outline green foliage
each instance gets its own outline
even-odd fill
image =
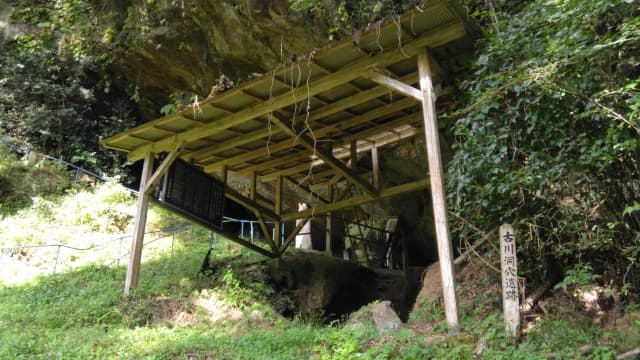
[[[409,321],[425,321],[434,322],[441,321],[444,317],[444,309],[438,304],[436,302],[430,301],[425,298],[419,298],[418,303],[418,308],[410,314]]]
[[[49,155],[61,157],[89,169],[104,171],[112,175],[120,174],[123,159],[115,154],[103,152],[99,145],[100,138],[112,135],[134,125],[132,102],[126,94],[115,88],[107,70],[110,60],[109,56],[95,51],[95,43],[86,39],[93,39],[99,31],[99,24],[109,16],[99,16],[91,2],[75,0],[55,1],[19,1],[10,17],[15,22],[24,23],[25,29],[35,26],[38,30],[21,32],[9,39],[0,39],[0,131]]]
[[[565,272],[565,278],[560,282],[554,286],[554,289],[561,289],[566,290],[572,286],[576,286],[581,288],[585,290],[589,290],[593,287],[600,276],[593,274],[593,270],[590,264],[576,264],[575,266]]]
[[[640,155],[640,119],[638,109],[640,63],[636,55],[640,52],[640,26],[637,3],[629,1],[525,1],[508,17],[499,17],[497,29],[490,30],[479,44],[479,54],[473,65],[473,76],[466,86],[469,106],[455,114],[458,119],[454,128],[456,153],[449,167],[450,203],[460,215],[487,232],[505,222],[514,222],[520,235],[521,274],[534,281],[555,271],[553,263],[570,272],[578,262],[589,264],[590,279],[602,274],[601,281],[615,281],[619,288],[626,286],[636,292],[640,289],[640,282],[622,277],[627,269],[638,272],[638,264],[625,255],[640,247],[634,236],[640,229],[640,215],[627,209],[640,200],[640,168],[637,161]],[[454,225],[460,236],[468,236],[475,231],[465,223]]]
[[[14,213],[18,210],[32,204],[32,199],[39,197],[47,197],[61,193],[70,186],[71,177],[64,167],[48,161],[40,161],[35,163],[31,163],[27,160],[22,160],[18,158],[16,154],[8,152],[8,148],[2,147],[0,151],[0,217]],[[43,201],[34,205],[42,207]]]
[[[294,11],[302,13],[317,23],[325,23],[328,27],[328,37],[331,39],[338,39],[353,31],[365,28],[375,22],[382,20],[386,20],[394,16],[398,16],[409,9],[421,3],[421,1],[412,0],[392,1],[374,1],[352,0],[326,1],[294,0],[289,2],[290,8]]]

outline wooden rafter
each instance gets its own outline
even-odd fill
[[[271,120],[286,133],[294,139],[297,139],[298,142],[309,151],[312,151],[316,156],[342,175],[347,179],[361,188],[367,193],[375,197],[377,192],[372,186],[360,178],[348,168],[344,163],[333,157],[333,155],[325,152],[318,147],[314,140],[305,133],[299,134],[292,130],[291,124],[287,121],[273,116]]]
[[[288,181],[294,186],[300,189],[305,192],[311,197],[325,204],[330,202],[330,201],[326,199],[306,185],[302,182],[297,181],[291,177],[285,176],[284,178]]]
[[[391,197],[410,192],[412,192],[427,189],[429,184],[427,179],[424,179],[384,189],[381,190],[379,195],[375,197],[367,194],[338,201],[329,204],[317,206],[315,208],[300,212],[293,212],[282,214],[282,221],[290,221],[312,216],[317,216],[345,208],[357,206],[381,199]]]
[[[376,109],[366,113],[344,121],[338,124],[325,126],[318,129],[314,129],[314,135],[318,138],[323,138],[333,133],[339,133],[345,130],[371,121],[378,117],[394,113],[406,108],[414,105],[414,101],[410,99],[401,99],[388,106]],[[204,167],[205,172],[213,172],[221,166],[229,164],[241,164],[247,161],[266,158],[270,153],[274,154],[281,150],[290,149],[293,144],[293,140],[289,139],[277,143],[267,144],[262,148],[225,159],[215,163],[210,164]],[[279,132],[283,131],[281,128]]]
[[[312,111],[307,121],[312,125],[316,121],[334,114],[340,111],[365,102],[373,100],[388,93],[387,88],[378,87],[360,92],[327,106]],[[219,153],[226,150],[238,147],[251,142],[271,136],[280,134],[281,130],[277,128],[271,128],[264,127],[241,136],[234,138],[229,141],[202,149],[189,156],[197,161],[201,160],[201,156],[212,153]],[[367,121],[379,115],[373,109],[367,116],[362,115],[355,117]],[[399,80],[413,84],[417,83],[417,76],[413,75],[403,77]],[[215,170],[217,167],[222,165],[222,162],[214,164],[206,164],[208,172]],[[229,159],[223,163],[237,163],[237,161]],[[387,106],[392,106],[396,105],[398,101],[395,102]],[[288,117],[292,116],[291,113],[283,114]],[[264,154],[268,153],[265,144]],[[383,112],[386,108],[380,108]],[[278,151],[271,148],[272,151]],[[283,145],[285,149],[287,145]]]
[[[298,99],[316,95],[357,78],[363,69],[373,67],[383,67],[397,62],[409,56],[414,56],[425,46],[435,47],[463,37],[466,34],[464,24],[460,22],[442,26],[433,30],[421,37],[405,45],[400,49],[390,50],[371,57],[364,58],[310,83],[308,87],[297,88],[288,93],[275,97],[268,102],[264,102],[229,115],[214,122],[167,137],[154,143],[141,146],[129,152],[129,160],[133,161],[143,158],[147,153],[166,151],[170,149],[171,145],[181,141],[190,142],[197,140],[259,116],[263,116],[276,109],[282,108],[292,104]]]
[[[373,146],[381,147],[413,136],[417,133],[417,128],[405,127],[400,130],[395,132],[391,131],[378,137],[373,141],[363,141],[361,146],[356,147],[356,154],[370,151]],[[277,176],[282,175],[286,176],[295,174],[310,168],[318,167],[326,163],[316,155],[316,159],[312,159],[308,162],[297,164],[284,169],[280,169],[261,176],[261,180],[266,182],[273,181]],[[346,145],[336,145],[333,151],[333,157],[340,159],[348,158],[352,148],[350,144],[352,140],[363,139],[363,137],[359,137],[357,133],[342,141]],[[417,113],[401,119],[410,119],[414,121],[422,115]],[[374,129],[363,132],[365,133],[374,132]],[[288,158],[290,162],[294,159]]]

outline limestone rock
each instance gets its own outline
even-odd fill
[[[402,326],[402,322],[396,313],[391,306],[391,302],[387,300],[373,305],[371,308],[371,313],[375,324],[379,334],[382,336],[396,331]]]
[[[312,251],[292,253],[280,259],[269,260],[267,264],[268,282],[274,285],[279,291],[292,295],[299,311],[306,312],[322,311],[329,318],[341,316],[352,312],[376,300],[389,300],[395,304],[401,316],[406,318],[417,291],[417,272],[410,272],[408,282],[402,271],[396,271],[367,268],[353,262],[349,262],[340,258],[323,255]]]

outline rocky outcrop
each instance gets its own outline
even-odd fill
[[[123,76],[124,80],[136,86],[142,98],[167,102],[168,95],[182,92],[188,101],[190,95],[197,94],[201,99],[205,98],[220,75],[224,74],[237,84],[256,73],[265,73],[282,64],[290,61],[292,57],[308,53],[316,46],[321,46],[326,40],[321,31],[311,29],[301,16],[289,11],[287,1],[237,1],[209,0],[200,2],[169,1],[130,5],[125,9],[126,17],[117,27],[114,45],[111,51],[115,61],[113,67],[114,71]],[[151,104],[147,106],[158,110],[163,104]]]
[[[402,322],[394,310],[392,309],[390,301],[386,300],[373,305],[370,310],[372,314],[373,320],[380,335],[386,335],[392,333],[396,331],[402,326]]]
[[[410,308],[414,301],[418,289],[419,277],[422,269],[412,269],[406,278],[402,271],[398,271],[367,268],[353,262],[349,262],[338,258],[312,252],[294,252],[280,259],[275,259],[267,261],[267,281],[273,284],[282,294],[289,295],[297,304],[297,310],[303,312],[323,311],[327,318],[335,318],[350,313],[375,300],[389,300],[400,316],[406,319]]]

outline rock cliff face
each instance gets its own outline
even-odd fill
[[[115,61],[113,71],[123,76],[124,80],[136,86],[141,98],[147,100],[145,115],[153,118],[153,109],[159,109],[167,100],[169,94],[186,97],[178,100],[189,101],[188,95],[196,94],[200,97],[206,97],[217,79],[224,74],[236,83],[245,80],[254,74],[267,72],[297,55],[309,53],[315,46],[322,46],[327,39],[321,26],[306,23],[304,17],[288,10],[288,1],[236,1],[209,0],[205,1],[174,1],[135,3],[115,9],[125,16],[111,29],[116,43],[111,50]]]

